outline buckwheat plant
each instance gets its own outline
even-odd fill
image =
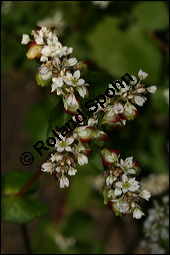
[[[148,243],[151,253],[152,254],[166,254],[166,252],[165,247],[168,246],[169,232],[169,197],[167,196],[163,196],[161,202],[154,200],[154,207],[148,210],[149,215],[145,221],[143,227],[145,239],[141,242],[141,246],[146,246]]]
[[[124,88],[121,87],[119,82],[116,82],[117,89],[110,83],[108,87],[111,90],[105,94],[100,102],[95,101],[95,105],[89,107],[89,119],[85,118],[78,114],[77,119],[78,123],[74,129],[70,127],[69,132],[66,128],[62,133],[64,137],[62,140],[56,140],[54,149],[49,158],[42,166],[42,171],[49,173],[55,177],[60,183],[60,188],[64,188],[69,186],[69,181],[68,177],[76,174],[78,165],[88,164],[88,156],[92,153],[91,144],[97,140],[103,141],[107,139],[106,127],[117,128],[125,126],[126,122],[134,119],[139,115],[136,106],[142,106],[147,99],[146,96],[148,92],[152,93],[156,93],[156,86],[146,87],[143,80],[149,75],[141,70],[139,70],[138,74],[139,80],[133,75],[130,83],[122,82]],[[78,62],[76,58],[70,56],[73,51],[73,48],[61,45],[53,29],[44,27],[39,27],[31,32],[32,38],[24,33],[21,44],[29,44],[26,56],[30,59],[36,59],[40,65],[37,71],[36,76],[37,84],[43,87],[49,86],[51,92],[62,98],[64,110],[70,114],[77,114],[77,109],[81,109],[81,98],[88,97],[88,85],[84,79],[87,69],[87,65],[85,61]],[[134,218],[139,219],[144,215],[139,204],[141,199],[149,200],[150,196],[150,192],[146,189],[142,190],[139,181],[135,179],[140,172],[140,166],[138,162],[133,162],[133,157],[129,157],[124,160],[120,158],[120,152],[109,148],[102,148],[101,153],[103,163],[106,168],[104,174],[106,184],[103,189],[104,202],[118,215],[132,213]],[[57,133],[60,134],[60,127],[57,127]],[[75,115],[71,119],[75,121]],[[113,95],[109,92],[112,90]]]

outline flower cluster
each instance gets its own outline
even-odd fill
[[[168,246],[169,232],[169,204],[169,197],[167,196],[163,196],[162,199],[161,203],[159,203],[155,199],[154,203],[154,207],[148,210],[149,215],[145,221],[144,224],[144,230],[145,238],[146,239],[141,242],[141,246],[146,246],[149,241],[149,245],[151,252],[151,254],[167,254],[165,250],[165,246]]]
[[[104,132],[97,129],[96,126],[96,120],[92,118],[88,120],[88,125],[79,126],[73,130],[70,134],[65,137],[60,141],[56,139],[54,152],[46,163],[43,164],[41,168],[42,171],[47,172],[53,175],[56,179],[60,181],[60,188],[64,188],[69,186],[69,179],[65,176],[67,175],[71,176],[76,174],[77,171],[76,166],[77,162],[81,166],[88,163],[88,156],[93,152],[89,147],[88,142],[95,139],[105,140],[107,136]],[[55,132],[58,133],[60,132]]]
[[[133,162],[133,158],[129,157],[124,160],[119,158],[120,156],[120,151],[114,150],[108,148],[104,148],[101,153],[102,153],[102,157],[103,163],[107,168],[104,174],[106,180],[106,184],[103,188],[103,193],[105,201],[105,204],[108,204],[109,208],[117,214],[115,215],[119,215],[131,213],[133,214],[133,218],[140,219],[144,214],[141,209],[139,204],[140,198],[144,199],[149,200],[151,193],[147,190],[141,190],[139,182],[134,178],[139,174],[140,170],[140,166],[137,161]]]
[[[71,176],[76,174],[77,170],[75,167],[77,162],[79,165],[83,165],[88,163],[88,160],[87,155],[92,151],[86,147],[82,144],[80,140],[76,134],[73,134],[72,136],[65,138],[61,141],[56,140],[55,148],[54,152],[46,163],[43,164],[41,168],[42,171],[47,172],[53,175],[56,179],[60,181],[60,188],[64,188],[69,186],[69,179],[65,176],[67,175]]]
[[[151,86],[146,88],[144,84],[141,82],[149,75],[141,70],[139,70],[138,74],[139,78],[139,82],[135,76],[130,76],[133,77],[133,81],[131,81],[128,86],[124,81],[122,82],[123,88],[121,87],[119,83],[116,83],[118,90],[115,90],[115,87],[111,84],[109,84],[109,88],[114,89],[115,93],[114,97],[111,98],[106,96],[105,108],[100,107],[98,111],[101,115],[102,120],[100,121],[104,125],[108,125],[111,127],[117,128],[121,127],[125,125],[127,120],[134,120],[138,115],[138,111],[136,107],[133,105],[143,106],[143,105],[147,99],[145,95],[149,92],[151,93],[155,93],[157,88],[156,86]]]
[[[167,174],[153,174],[153,173],[148,176],[144,178],[142,178],[141,183],[141,187],[144,189],[148,189],[151,193],[152,196],[160,195],[168,190],[169,186],[169,175]]]
[[[30,39],[29,35],[23,34],[21,44],[29,44],[28,51],[26,55],[29,59],[35,59],[39,60],[41,65],[38,70],[36,74],[36,78],[38,85],[45,86],[51,86],[51,93],[56,92],[56,94],[62,96],[65,110],[73,114],[75,113],[76,109],[80,109],[80,103],[77,96],[83,97],[87,96],[88,90],[88,85],[82,77],[81,79],[81,74],[80,70],[87,67],[85,63],[81,62],[78,63],[77,58],[70,58],[70,54],[73,52],[73,48],[65,46],[62,46],[53,30],[54,29],[48,29],[45,27],[37,27],[37,30],[32,30],[33,41]]]

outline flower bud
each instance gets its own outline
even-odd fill
[[[27,53],[26,55],[28,59],[35,59],[40,57],[41,56],[41,52],[42,46],[38,45],[36,45],[38,44],[34,41],[30,43],[28,49]]]

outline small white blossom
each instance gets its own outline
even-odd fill
[[[78,153],[78,158],[77,156],[78,162],[78,164],[82,166],[83,165],[88,163],[88,159],[87,156],[82,154]]]
[[[61,152],[65,150],[66,151],[71,151],[71,146],[68,145],[71,145],[73,143],[74,139],[70,137],[71,138],[67,138],[66,140],[65,136],[62,141],[58,141],[57,139],[55,146],[58,152]]]
[[[75,58],[71,58],[67,60],[64,64],[64,66],[73,66],[77,64],[77,59]]]
[[[51,174],[52,170],[52,169],[54,165],[54,164],[49,162],[50,163],[45,163],[41,166],[41,170],[44,172],[50,172]]]
[[[135,96],[134,99],[136,104],[140,106],[143,106],[144,102],[145,104],[145,99],[143,97],[139,96]]]
[[[133,218],[139,219],[145,214],[137,207],[136,207],[133,212]]]
[[[38,45],[43,45],[44,43],[43,38],[40,36],[38,36],[35,40]]]
[[[77,170],[74,168],[73,167],[69,167],[68,175],[69,174],[71,176],[76,174]]]
[[[145,72],[140,69],[138,73],[139,78],[142,80],[144,80],[148,75],[149,74]]]
[[[139,196],[148,201],[149,201],[149,199],[151,196],[150,192],[147,190],[143,190],[139,195]]]
[[[151,93],[156,93],[157,87],[155,86],[149,86],[151,87],[147,87],[147,91]]]
[[[111,174],[112,175],[109,175],[106,179],[106,184],[107,186],[112,185],[112,184],[115,180],[117,178]]]
[[[58,78],[54,78],[52,79],[53,83],[52,84],[52,88],[51,92],[55,91],[57,88],[61,88],[63,86],[64,82],[63,81],[63,77],[56,77]]]
[[[114,108],[113,108],[115,113],[118,114],[123,112],[124,110],[124,108],[122,104],[120,103],[116,103],[114,104]]]
[[[63,175],[62,175],[60,179],[60,188],[64,188],[69,186],[69,182],[68,178]]]
[[[136,173],[134,169],[133,168],[134,164],[133,163],[133,157],[129,157],[125,159],[125,160],[124,162],[121,158],[120,161],[120,168],[125,172],[123,173],[130,174],[135,174]]]
[[[64,80],[66,84],[71,85],[75,87],[79,85],[82,85],[86,82],[82,79],[78,79],[80,78],[80,71],[78,70],[76,71],[75,71],[73,75],[71,73],[67,72],[66,74],[66,78]]]
[[[30,39],[28,35],[27,34],[23,34],[22,37],[21,45],[22,44],[28,44],[30,41]]]
[[[133,192],[134,191],[138,190],[139,188],[139,182],[136,181],[135,178],[132,178],[128,179],[128,178],[124,173],[122,176],[122,181],[116,183],[116,185],[117,187],[122,189],[123,193],[126,193],[128,190]]]

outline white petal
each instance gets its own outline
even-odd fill
[[[60,152],[64,151],[64,148],[62,147],[57,147],[57,151]]]
[[[123,183],[121,182],[117,182],[116,185],[118,188],[122,188],[123,187]]]
[[[74,139],[71,137],[66,140],[67,141],[67,145],[68,143],[69,145],[73,143]]]
[[[80,71],[78,70],[76,71],[75,71],[73,76],[78,80],[80,77]]]
[[[82,85],[86,82],[82,79],[79,79],[77,83],[77,85]]]
[[[156,93],[157,87],[155,86],[149,86],[151,87],[147,87],[147,91],[151,93]]]
[[[28,44],[30,40],[29,36],[27,34],[23,34],[22,37],[21,45],[22,44]]]
[[[66,146],[68,147],[65,147],[66,152],[67,151],[71,151],[71,147],[70,146]]]
[[[136,207],[133,212],[133,218],[140,219],[144,214],[140,209]]]
[[[124,183],[128,181],[128,177],[124,174],[122,176],[122,182]]]
[[[148,75],[148,73],[144,72],[140,69],[138,73],[139,78],[142,80],[144,80]]]

